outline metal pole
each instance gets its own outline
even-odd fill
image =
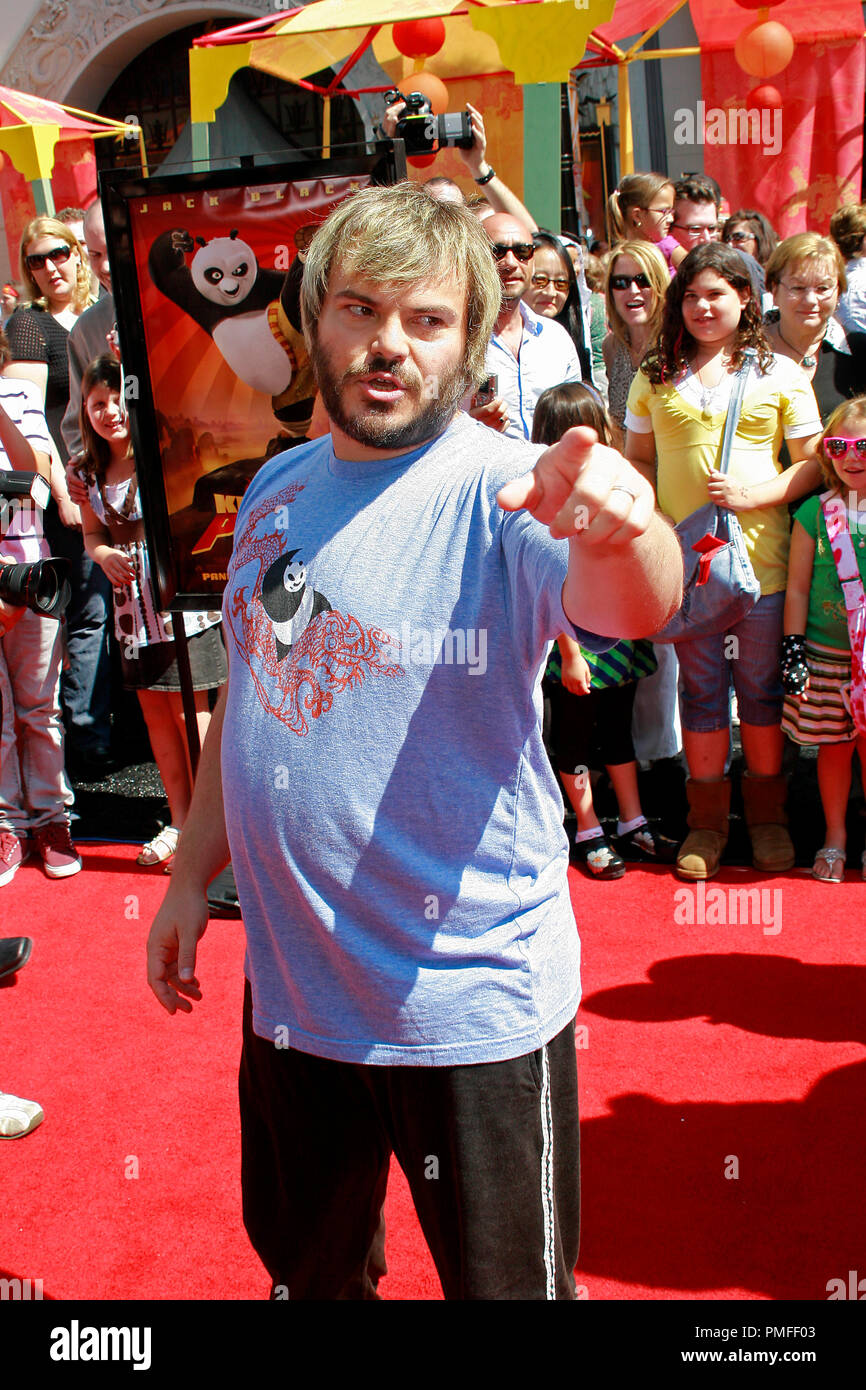
[[[182,612],[172,609],[172,623],[174,635],[174,643],[180,680],[186,733],[193,779],[196,775],[201,749],[197,723],[194,694],[188,649],[188,641]]]

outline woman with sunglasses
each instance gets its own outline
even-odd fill
[[[755,209],[739,209],[727,218],[721,231],[721,240],[735,249],[750,255],[765,267],[778,242],[778,236],[768,219]]]
[[[537,314],[561,324],[569,334],[577,352],[584,380],[592,381],[592,355],[587,340],[586,328],[575,266],[563,243],[550,232],[539,231],[534,234],[535,257],[530,286],[524,297],[527,304]]]
[[[72,598],[64,619],[68,660],[60,689],[68,734],[68,760],[77,759],[83,770],[99,770],[106,764],[109,723],[110,673],[107,625],[111,599],[110,588],[100,569],[89,560],[84,549],[80,509],[70,500],[64,466],[68,458],[60,427],[69,401],[69,373],[67,347],[68,334],[91,299],[90,272],[81,246],[71,228],[54,218],[36,217],[25,227],[20,244],[20,276],[31,303],[13,314],[7,326],[11,360],[4,375],[34,382],[41,394],[52,443],[51,500],[44,517],[45,535],[52,555],[69,559]]]
[[[645,353],[655,341],[660,330],[666,294],[670,281],[667,265],[658,249],[647,241],[632,240],[621,243],[611,255],[605,277],[605,300],[610,331],[602,344],[607,377],[609,411],[619,428],[623,431],[630,386]],[[638,759],[652,763],[677,757],[681,747],[677,701],[678,664],[672,647],[659,643],[654,648],[657,670],[637,684],[632,734]]]
[[[654,341],[660,329],[666,292],[670,282],[666,265],[659,251],[648,242],[632,240],[621,243],[611,255],[605,279],[605,298],[610,331],[602,346],[608,381],[609,411],[620,429],[624,425],[628,393],[633,379],[646,350]]]
[[[32,380],[42,392],[50,432],[63,462],[66,458],[60,426],[68,403],[69,387],[67,352],[67,337],[77,318],[90,303],[90,275],[81,246],[70,228],[52,217],[37,217],[24,230],[20,245],[20,276],[31,303],[13,314],[6,329],[12,358],[5,375]]]

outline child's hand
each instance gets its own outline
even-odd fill
[[[590,690],[591,674],[589,667],[581,652],[567,661],[563,656],[561,662],[561,677],[563,686],[571,693],[578,696],[588,694]]]
[[[805,657],[805,637],[799,634],[785,636],[782,641],[781,678],[785,693],[793,696],[804,695],[808,687],[809,673]]]
[[[748,510],[750,506],[748,488],[742,484],[731,479],[729,475],[714,469],[709,473],[708,490],[710,498],[718,505],[735,511]]]
[[[99,561],[106,576],[114,587],[129,587],[134,577],[134,569],[127,555],[119,549],[107,549]]]

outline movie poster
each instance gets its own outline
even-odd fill
[[[225,581],[237,509],[251,479],[265,460],[307,437],[314,401],[314,382],[301,330],[299,295],[305,253],[315,229],[339,201],[368,184],[391,182],[397,177],[392,147],[385,154],[145,180],[109,173],[102,185],[124,378],[154,580],[162,608],[217,607]]]

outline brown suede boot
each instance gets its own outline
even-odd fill
[[[755,777],[745,773],[741,782],[745,819],[752,845],[754,868],[762,872],[782,872],[793,868],[795,861],[794,848],[787,829],[788,822],[785,807],[787,795],[787,781],[783,776],[769,777]]]
[[[710,879],[718,872],[721,856],[727,843],[731,792],[730,780],[724,778],[712,781],[687,780],[686,789],[689,805],[687,821],[691,831],[677,853],[676,871],[681,878],[692,880]]]

